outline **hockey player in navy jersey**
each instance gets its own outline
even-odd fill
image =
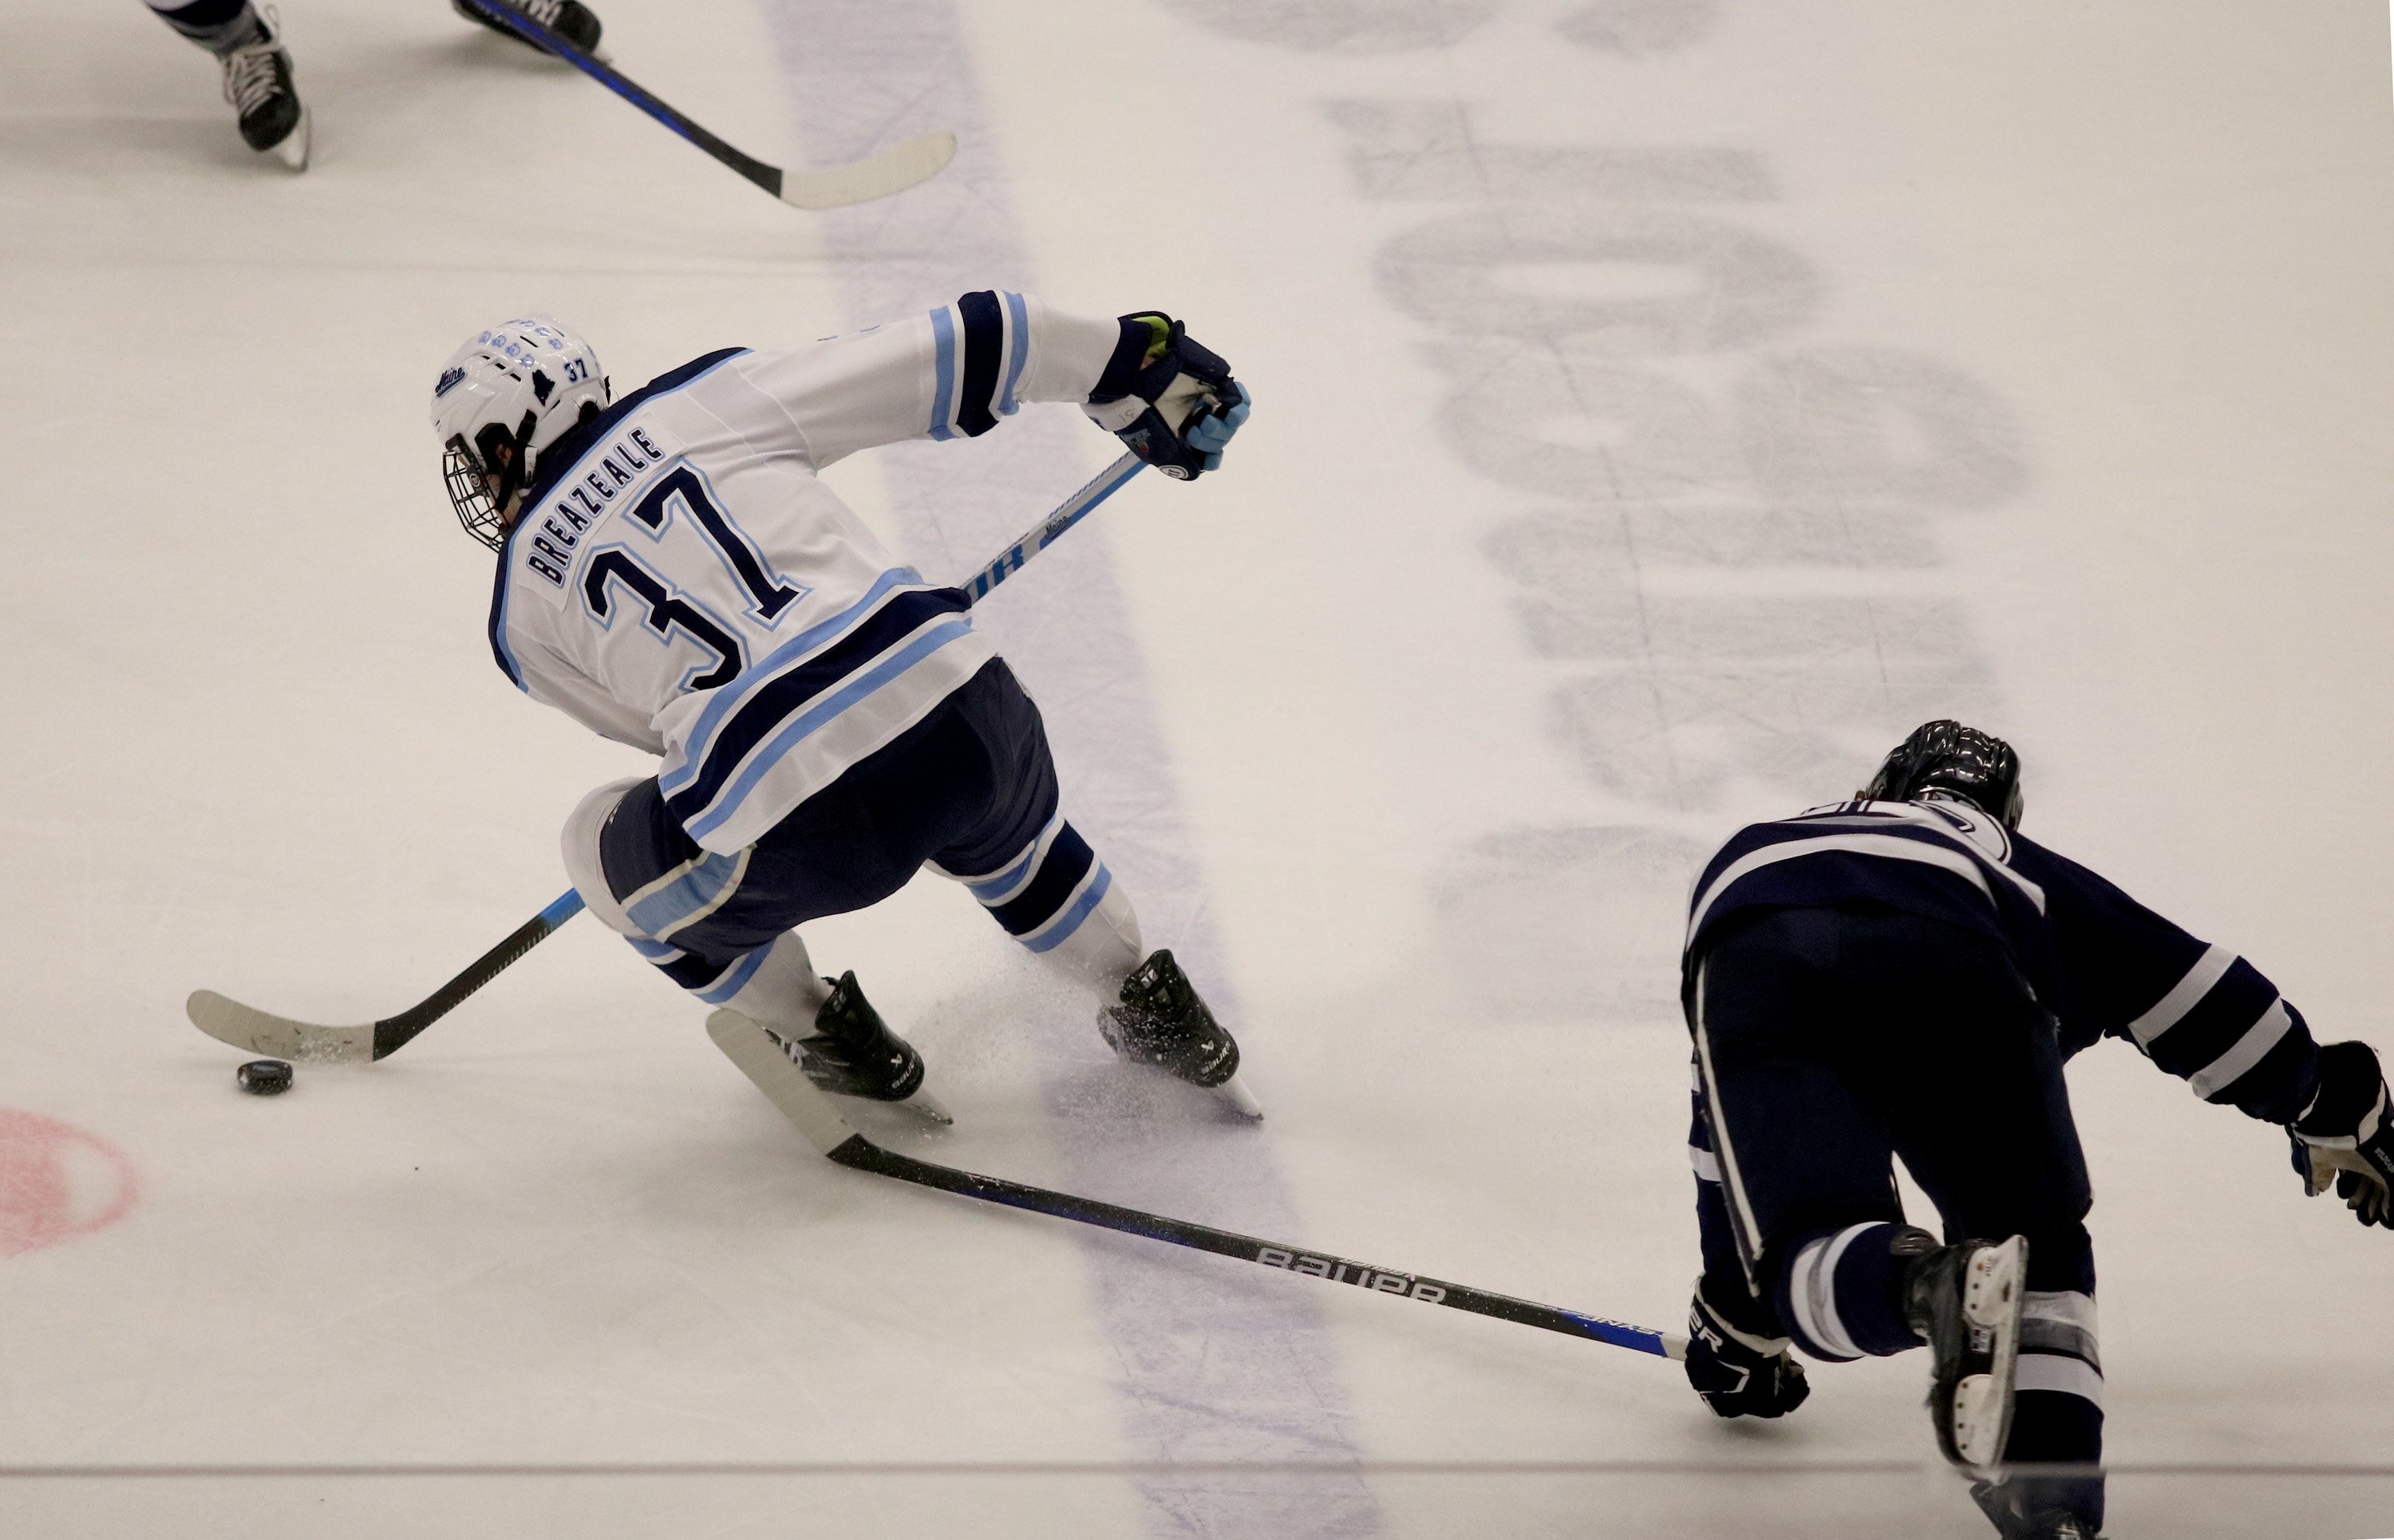
[[[1084,320],[1019,294],[978,291],[928,314],[783,352],[724,348],[615,398],[589,344],[548,317],[511,321],[475,335],[442,367],[431,403],[452,503],[467,531],[498,554],[489,635],[498,665],[527,695],[663,760],[656,773],[600,786],[577,807],[562,834],[565,864],[589,908],[682,989],[757,1021],[827,1090],[939,1110],[926,1092],[922,1057],[883,1023],[853,977],[821,978],[794,928],[887,898],[926,866],[963,884],[1019,942],[1099,994],[1098,1030],[1118,1054],[1220,1092],[1249,1113],[1236,1047],[1167,951],[1148,952],[1127,895],[1064,812],[1039,711],[970,619],[965,593],[927,581],[894,558],[816,474],[853,452],[905,440],[975,437],[1026,402],[1072,402],[1167,474],[1186,479],[1217,467],[1249,399],[1221,361],[1161,313]]]
[[[2254,966],[2145,909],[2107,880],[2017,834],[2022,801],[2017,756],[2004,742],[1949,720],[1925,724],[1894,751],[1858,798],[1739,831],[1706,865],[1692,892],[1682,983],[1697,1081],[1691,1142],[1704,1261],[1691,1311],[1689,1379],[1718,1415],[1782,1416],[1809,1394],[1791,1346],[1829,1362],[1930,1348],[1930,1412],[1943,1454],[1980,1477],[1972,1491],[2006,1540],[2087,1540],[2102,1523],[2103,1485],[2098,1473],[2002,1473],[2004,1465],[2088,1465],[2099,1459],[2103,1415],[2086,1172],[2065,1092],[2062,1061],[2104,1036],[2125,1039],[2203,1097],[2285,1127],[2308,1192],[2336,1187],[2362,1224],[2393,1227],[2394,1130],[2377,1055],[2361,1042],[2316,1045],[2300,1014]],[[1904,1224],[1890,1174],[1898,1156],[1940,1210],[1942,1239]]]

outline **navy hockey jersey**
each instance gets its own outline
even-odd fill
[[[1741,830],[1707,862],[1691,893],[1684,959],[1690,986],[1707,941],[1735,915],[1759,907],[1874,907],[1913,914],[1993,935],[2008,947],[2024,979],[2055,1019],[2065,1057],[2105,1036],[2124,1038],[2206,1100],[2231,1104],[2256,1117],[2281,1124],[2297,1117],[2315,1090],[2316,1046],[2300,1014],[2256,968],[2222,946],[2207,944],[2140,904],[2104,877],[2009,830],[1966,803],[1935,797],[1915,803],[1846,801]]]

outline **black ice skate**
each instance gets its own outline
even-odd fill
[[[2064,1483],[2049,1477],[2028,1481],[1978,1481],[1969,1488],[1973,1498],[1995,1526],[2003,1540],[2102,1540],[2095,1526],[2075,1511],[2066,1500],[2052,1500],[2054,1488]],[[2079,1479],[2065,1479],[2067,1484],[2085,1485]]]
[[[602,28],[598,17],[580,0],[483,0],[487,4],[506,6],[557,33],[585,52],[603,59],[598,47]],[[538,46],[464,0],[451,0],[457,13],[529,46]]]
[[[771,1033],[814,1086],[831,1093],[901,1104],[944,1125],[954,1120],[923,1088],[926,1069],[920,1053],[891,1031],[863,995],[851,969],[833,984],[832,994],[818,1009],[813,1035],[796,1041]]]
[[[1935,1363],[1928,1403],[1940,1449],[1948,1460],[1967,1469],[1985,1470],[1999,1461],[2009,1428],[2014,1398],[2014,1376],[2025,1296],[2028,1242],[2019,1235],[1999,1243],[1970,1241],[1940,1247],[1925,1231],[1908,1231],[1894,1242],[1896,1255],[1913,1255],[1902,1283],[1906,1313],[1914,1331],[1930,1346]]]
[[[1216,1090],[1247,1117],[1261,1118],[1261,1108],[1235,1077],[1241,1060],[1237,1045],[1200,997],[1168,949],[1154,951],[1122,984],[1118,1005],[1101,1007],[1098,1022],[1101,1036],[1119,1056],[1133,1062],[1158,1066],[1191,1085]]]
[[[224,98],[236,108],[242,138],[255,152],[272,154],[295,170],[305,170],[309,155],[309,126],[306,112],[295,90],[291,60],[280,39],[278,12],[270,6],[261,12],[257,37],[221,55]]]

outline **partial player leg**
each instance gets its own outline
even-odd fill
[[[729,857],[698,849],[665,810],[654,779],[615,782],[588,795],[569,821],[562,842],[569,872],[589,908],[664,974],[704,1003],[737,1011],[761,1025],[819,1086],[836,1093],[906,1103],[939,1122],[952,1121],[927,1090],[923,1058],[882,1020],[849,971],[835,981],[819,976],[793,925],[874,901],[875,886],[893,891],[905,875],[854,850],[830,890],[774,880],[787,875],[788,862],[759,861],[757,847]]]
[[[254,151],[273,153],[296,170],[306,167],[309,138],[306,113],[294,86],[291,59],[280,41],[278,15],[270,6],[262,13],[248,0],[195,0],[184,5],[166,5],[151,0],[151,8],[175,31],[217,56],[222,65],[225,99],[235,107],[243,138]]]
[[[1260,1116],[1260,1108],[1237,1080],[1239,1051],[1168,949],[1147,953],[1130,901],[1105,863],[1061,812],[1055,770],[1038,710],[1001,662],[983,670],[957,697],[991,757],[992,793],[985,815],[960,839],[936,853],[931,868],[962,883],[1012,937],[1061,972],[1100,993],[1099,1034],[1125,1060],[1158,1066],[1193,1085],[1217,1089],[1247,1116]]]
[[[1902,1224],[1888,1164],[1908,1110],[1934,1101],[1937,1115],[1968,1132],[1975,1126],[1970,1045],[1980,1036],[2017,1043],[2027,1021],[2011,1006],[2022,994],[1993,944],[1969,933],[1901,916],[1791,909],[1760,915],[1725,932],[1706,952],[1690,1005],[1703,1102],[1697,1139],[1707,1203],[1718,1192],[1719,1228],[1730,1231],[1750,1288],[1807,1355],[1834,1362],[1932,1347],[1932,1422],[1947,1457],[1982,1468],[2000,1454],[2014,1405],[2013,1367],[2021,1338],[2027,1244],[1998,1225],[1990,1242],[1958,1231],[1948,1247]],[[1698,1305],[1732,1296],[1711,1245]]]

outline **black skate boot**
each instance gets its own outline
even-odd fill
[[[236,108],[242,138],[254,151],[274,155],[295,170],[304,169],[308,160],[309,129],[306,112],[294,88],[291,60],[280,39],[278,12],[270,7],[262,10],[256,37],[220,55],[225,99]]]
[[[1935,1362],[1928,1403],[1940,1450],[1950,1462],[1968,1469],[1987,1470],[2000,1459],[2008,1434],[2014,1398],[2014,1376],[2024,1303],[2028,1242],[2019,1235],[1999,1243],[1972,1241],[1939,1247],[1926,1231],[1907,1230],[1891,1245],[1895,1256],[1912,1256],[1901,1285],[1905,1312],[1914,1330],[1931,1349]]]
[[[940,1123],[953,1122],[942,1108],[922,1089],[926,1070],[920,1053],[890,1030],[863,995],[851,969],[834,983],[831,995],[817,1010],[814,1034],[797,1041],[774,1035],[813,1085],[830,1093],[888,1102],[901,1102]]]
[[[2100,1477],[2059,1481],[2049,1478],[2029,1481],[1975,1481],[1969,1494],[1994,1524],[2003,1540],[2101,1540],[2098,1524],[2090,1521],[2070,1501],[2054,1499],[2054,1489],[2065,1485],[2082,1488],[2100,1481]]]
[[[1230,1034],[1221,1027],[1167,949],[1154,951],[1122,984],[1118,1005],[1101,1007],[1098,1023],[1101,1036],[1119,1056],[1132,1062],[1158,1066],[1189,1084],[1218,1091],[1247,1117],[1261,1117],[1261,1110],[1235,1079],[1240,1061],[1239,1048]]]
[[[489,4],[506,6],[557,33],[585,52],[601,58],[598,47],[602,28],[598,17],[580,0],[485,0]],[[461,15],[528,46],[538,47],[502,22],[488,16],[463,0],[453,0],[453,7]]]

